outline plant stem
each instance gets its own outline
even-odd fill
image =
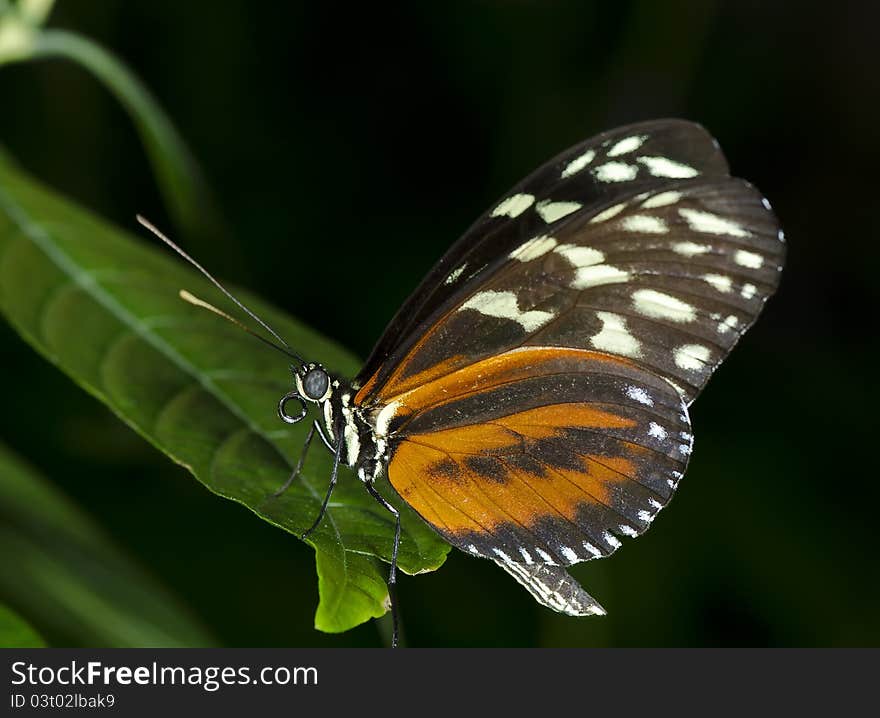
[[[20,19],[7,17],[0,27],[6,43],[0,43],[0,63],[37,59],[62,58],[76,62],[88,70],[108,88],[128,112],[143,143],[166,206],[181,230],[191,238],[221,235],[219,218],[195,159],[167,116],[153,96],[133,72],[100,45],[81,35],[65,30],[36,30]]]
[[[207,200],[204,181],[192,155],[167,116],[152,95],[133,73],[112,55],[92,41],[77,34],[61,30],[50,30],[40,33],[35,44],[35,56],[52,57],[64,57],[78,61],[89,70],[110,89],[129,113],[142,138],[166,204],[187,233],[197,232],[200,225],[204,225]]]
[[[45,23],[53,8],[56,0],[19,0],[17,7],[17,11],[20,18],[32,26],[36,27],[41,26]]]

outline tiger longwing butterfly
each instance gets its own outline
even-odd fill
[[[219,287],[284,346],[275,346],[296,359],[293,390],[280,400],[279,413],[290,424],[306,418],[309,404],[319,405],[303,454],[316,431],[335,458],[325,502],[309,533],[322,519],[341,463],[351,466],[374,498],[397,519],[388,583],[397,630],[394,589],[400,528],[398,512],[373,486],[384,473],[400,497],[446,540],[466,553],[493,560],[525,587],[540,604],[572,616],[604,614],[604,609],[565,571],[567,566],[614,553],[623,538],[641,535],[670,500],[686,468],[693,444],[688,408],[777,287],[784,257],[784,237],[767,200],[748,182],[731,177],[717,142],[699,125],[679,120],[659,120],[618,128],[581,143],[542,166],[489,209],[441,259],[395,315],[358,376],[350,382],[300,358],[276,333]],[[209,274],[163,236],[167,242],[219,285]],[[286,408],[295,399],[301,409],[291,416]]]

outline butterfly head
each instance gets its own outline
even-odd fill
[[[329,375],[321,365],[312,363],[302,365],[295,373],[294,377],[297,391],[302,398],[312,402],[321,403],[329,399],[332,392],[332,383]]]
[[[281,398],[278,407],[278,412],[281,419],[287,423],[294,424],[305,418],[308,412],[307,407],[307,401],[322,405],[332,397],[334,384],[331,380],[330,376],[320,364],[304,363],[297,368],[293,367],[294,382],[295,388]],[[289,414],[286,408],[287,403],[292,400],[297,400],[300,405],[300,411],[296,414]]]

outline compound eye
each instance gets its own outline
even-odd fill
[[[329,387],[329,377],[326,372],[321,369],[312,369],[303,377],[302,382],[303,391],[308,399],[315,401],[321,400],[325,395]]]

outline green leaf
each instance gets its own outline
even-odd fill
[[[297,535],[306,530],[317,515],[330,473],[330,456],[316,441],[301,478],[279,499],[271,495],[286,479],[299,454],[308,428],[305,421],[293,428],[280,422],[275,412],[278,398],[290,388],[290,371],[281,357],[214,316],[180,301],[176,293],[182,287],[219,304],[224,301],[207,282],[167,252],[148,246],[41,188],[9,164],[0,164],[0,309],[27,341],[160,449],[185,466],[213,492],[242,503],[264,519]],[[386,592],[376,590],[386,575],[374,557],[390,558],[393,533],[392,517],[371,498],[345,468],[322,526],[307,541],[317,549],[321,605],[316,616],[316,628],[341,632],[385,611]],[[240,297],[278,330],[301,353],[348,377],[359,364],[347,351],[243,291]],[[386,481],[377,487],[403,511],[403,527],[398,564],[408,574],[436,569],[442,564],[450,547],[396,497]]]
[[[33,628],[33,627],[4,604],[0,604],[0,648],[38,648],[45,647],[45,642]]]
[[[375,574],[373,561],[370,557],[350,552],[338,552],[334,555],[316,549],[316,563],[321,595],[328,597],[320,602],[315,619],[315,626],[330,632],[338,632],[364,621],[363,616],[380,617],[388,608],[388,591],[383,577]]]
[[[33,622],[64,641],[93,646],[152,646],[171,647],[212,645],[214,641],[163,588],[136,566],[75,506],[47,481],[0,444],[0,554],[5,558],[0,564],[0,597],[27,614]]]

